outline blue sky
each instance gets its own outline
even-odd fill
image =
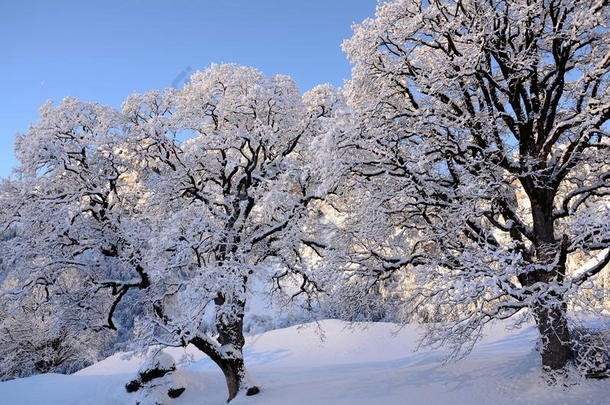
[[[256,67],[268,75],[280,73],[292,76],[304,92],[321,82],[339,85],[350,75],[350,66],[340,47],[342,40],[351,36],[351,24],[374,14],[376,0],[239,0],[159,1],[155,0],[93,1],[23,1],[0,1],[0,176],[7,176],[16,164],[12,147],[15,132],[26,132],[28,125],[37,120],[39,107],[48,99],[59,101],[66,96],[74,96],[86,101],[94,101],[118,107],[130,93],[164,88],[183,83],[186,75],[215,63],[233,62]]]

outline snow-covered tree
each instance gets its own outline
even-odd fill
[[[57,275],[53,283],[41,276],[34,265],[27,266],[38,258],[36,249],[24,250],[22,223],[14,212],[19,212],[18,204],[23,201],[19,195],[22,190],[20,181],[3,180],[0,186],[0,214],[2,229],[0,240],[0,251],[2,255],[0,265],[0,380],[23,377],[46,372],[71,372],[83,367],[98,359],[101,350],[107,347],[110,333],[97,333],[85,327],[75,327],[70,309],[60,304],[66,287],[75,285],[74,273],[70,271]]]
[[[64,310],[73,309],[73,314],[62,313],[63,317],[84,327],[116,329],[114,314],[118,304],[131,289],[145,288],[149,282],[141,266],[142,232],[131,219],[134,215],[134,203],[138,198],[138,190],[128,179],[130,161],[126,153],[123,118],[119,112],[111,108],[66,97],[57,107],[47,102],[42,108],[40,121],[29,128],[27,134],[18,136],[15,147],[17,156],[21,163],[16,172],[18,179],[4,209],[3,222],[11,223],[17,234],[7,245],[7,253],[12,260],[13,283],[21,283],[23,295],[40,285],[52,287],[54,299],[61,299]]]
[[[337,102],[336,89],[323,85],[302,96],[294,82],[286,76],[265,77],[254,69],[232,65],[213,66],[204,72],[196,73],[182,91],[151,92],[129,97],[121,111],[69,98],[57,106],[46,104],[41,110],[41,120],[16,140],[16,152],[21,162],[14,185],[2,211],[2,223],[19,230],[4,252],[13,265],[10,294],[23,297],[40,287],[48,290],[49,300],[61,310],[55,316],[67,328],[116,329],[134,324],[135,348],[143,350],[151,344],[182,346],[193,344],[219,365],[226,377],[230,400],[241,391],[255,395],[259,389],[248,382],[243,357],[243,322],[250,284],[257,279],[287,293],[308,298],[319,289],[312,278],[308,263],[320,244],[315,239],[318,204],[335,185],[317,154],[324,146]]]
[[[374,281],[409,272],[420,286],[412,292],[412,312],[427,304],[446,322],[431,324],[424,340],[431,344],[449,344],[460,354],[479,338],[481,329],[487,322],[526,313],[534,318],[540,331],[542,364],[546,370],[564,369],[575,356],[567,318],[568,305],[588,307],[583,291],[592,288],[592,280],[606,270],[610,259],[610,144],[607,131],[610,114],[610,10],[606,1],[551,0],[431,1],[398,0],[380,4],[374,17],[354,27],[354,36],[343,45],[354,65],[352,81],[347,85],[347,97],[360,123],[354,130],[350,193],[359,193],[365,201],[352,226],[343,227],[353,249],[346,267],[349,273],[359,273]],[[567,271],[566,262],[575,254],[590,257],[585,266]]]
[[[230,400],[242,390],[249,394],[256,394],[259,389],[248,382],[242,351],[244,343],[243,320],[251,282],[258,279],[281,287],[300,286],[291,294],[310,294],[316,290],[303,250],[316,244],[311,233],[312,218],[316,218],[316,202],[321,200],[334,184],[326,180],[313,157],[323,142],[323,121],[332,114],[334,103],[334,90],[327,86],[319,87],[302,97],[294,82],[286,76],[265,77],[255,69],[233,65],[214,65],[208,70],[194,74],[189,83],[175,98],[175,108],[162,111],[150,107],[157,104],[157,94],[133,95],[122,107],[131,124],[129,131],[136,138],[134,155],[143,157],[137,181],[145,187],[142,209],[152,227],[152,236],[145,262],[150,279],[148,315],[139,326],[154,341],[172,345],[194,344],[220,366],[226,378]],[[162,123],[171,119],[173,132],[193,135],[182,144],[168,141]]]

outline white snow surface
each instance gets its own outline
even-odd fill
[[[167,370],[173,369],[175,366],[175,361],[172,355],[168,353],[163,351],[154,352],[147,356],[144,360],[139,366],[138,372],[141,373],[154,369]],[[141,358],[139,358],[135,361],[141,361]]]
[[[499,323],[487,328],[485,337],[468,357],[457,362],[444,364],[445,353],[438,350],[415,350],[417,343],[417,325],[411,325],[401,328],[389,323],[361,323],[353,325],[334,320],[325,320],[317,323],[275,330],[247,338],[245,357],[252,377],[262,388],[261,394],[252,397],[238,396],[231,404],[273,405],[300,404],[312,405],[335,404],[358,405],[371,404],[449,404],[454,405],[583,404],[610,405],[610,380],[584,380],[568,386],[546,386],[541,378],[539,354],[534,351],[536,332],[533,326],[512,330]],[[135,403],[134,394],[127,394],[123,386],[133,377],[144,360],[136,355],[126,359],[125,353],[118,353],[73,375],[48,374],[0,383],[0,405],[125,405]],[[226,390],[222,373],[209,359],[192,348],[167,350],[179,363],[175,377],[188,388],[180,398],[168,401],[167,405],[220,405],[226,403]],[[190,354],[190,362],[185,362],[185,352]]]

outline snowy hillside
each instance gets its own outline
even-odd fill
[[[511,404],[609,404],[610,380],[585,381],[567,388],[545,386],[539,379],[540,357],[533,350],[536,333],[533,327],[509,331],[498,325],[488,329],[486,336],[469,357],[457,363],[443,365],[441,351],[415,351],[416,326],[408,326],[398,331],[395,325],[384,323],[368,323],[354,329],[339,321],[327,320],[319,323],[320,329],[313,324],[272,331],[248,338],[245,353],[253,377],[262,387],[262,393],[256,396],[236,398],[232,404],[294,404],[314,405],[331,404],[447,404],[456,405]],[[70,376],[45,375],[0,383],[0,404],[7,405],[122,405],[133,403],[134,395],[125,393],[124,386],[134,375],[141,361],[137,358],[126,359],[118,354]],[[196,354],[192,363],[180,365],[176,378],[186,383],[187,391],[180,397],[171,401],[171,405],[225,404],[226,390],[221,371],[207,358]],[[171,348],[170,353],[179,361],[185,351]]]

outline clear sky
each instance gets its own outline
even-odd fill
[[[204,69],[212,63],[237,63],[256,67],[268,75],[283,74],[292,76],[304,92],[321,82],[341,85],[350,73],[350,66],[340,47],[342,40],[351,36],[351,24],[374,14],[376,0],[150,0],[58,1],[0,0],[0,176],[7,176],[16,164],[12,147],[15,132],[26,132],[29,124],[37,120],[39,107],[49,98],[57,102],[66,96],[74,96],[85,101],[94,101],[117,107],[131,93],[182,85],[188,74]]]

